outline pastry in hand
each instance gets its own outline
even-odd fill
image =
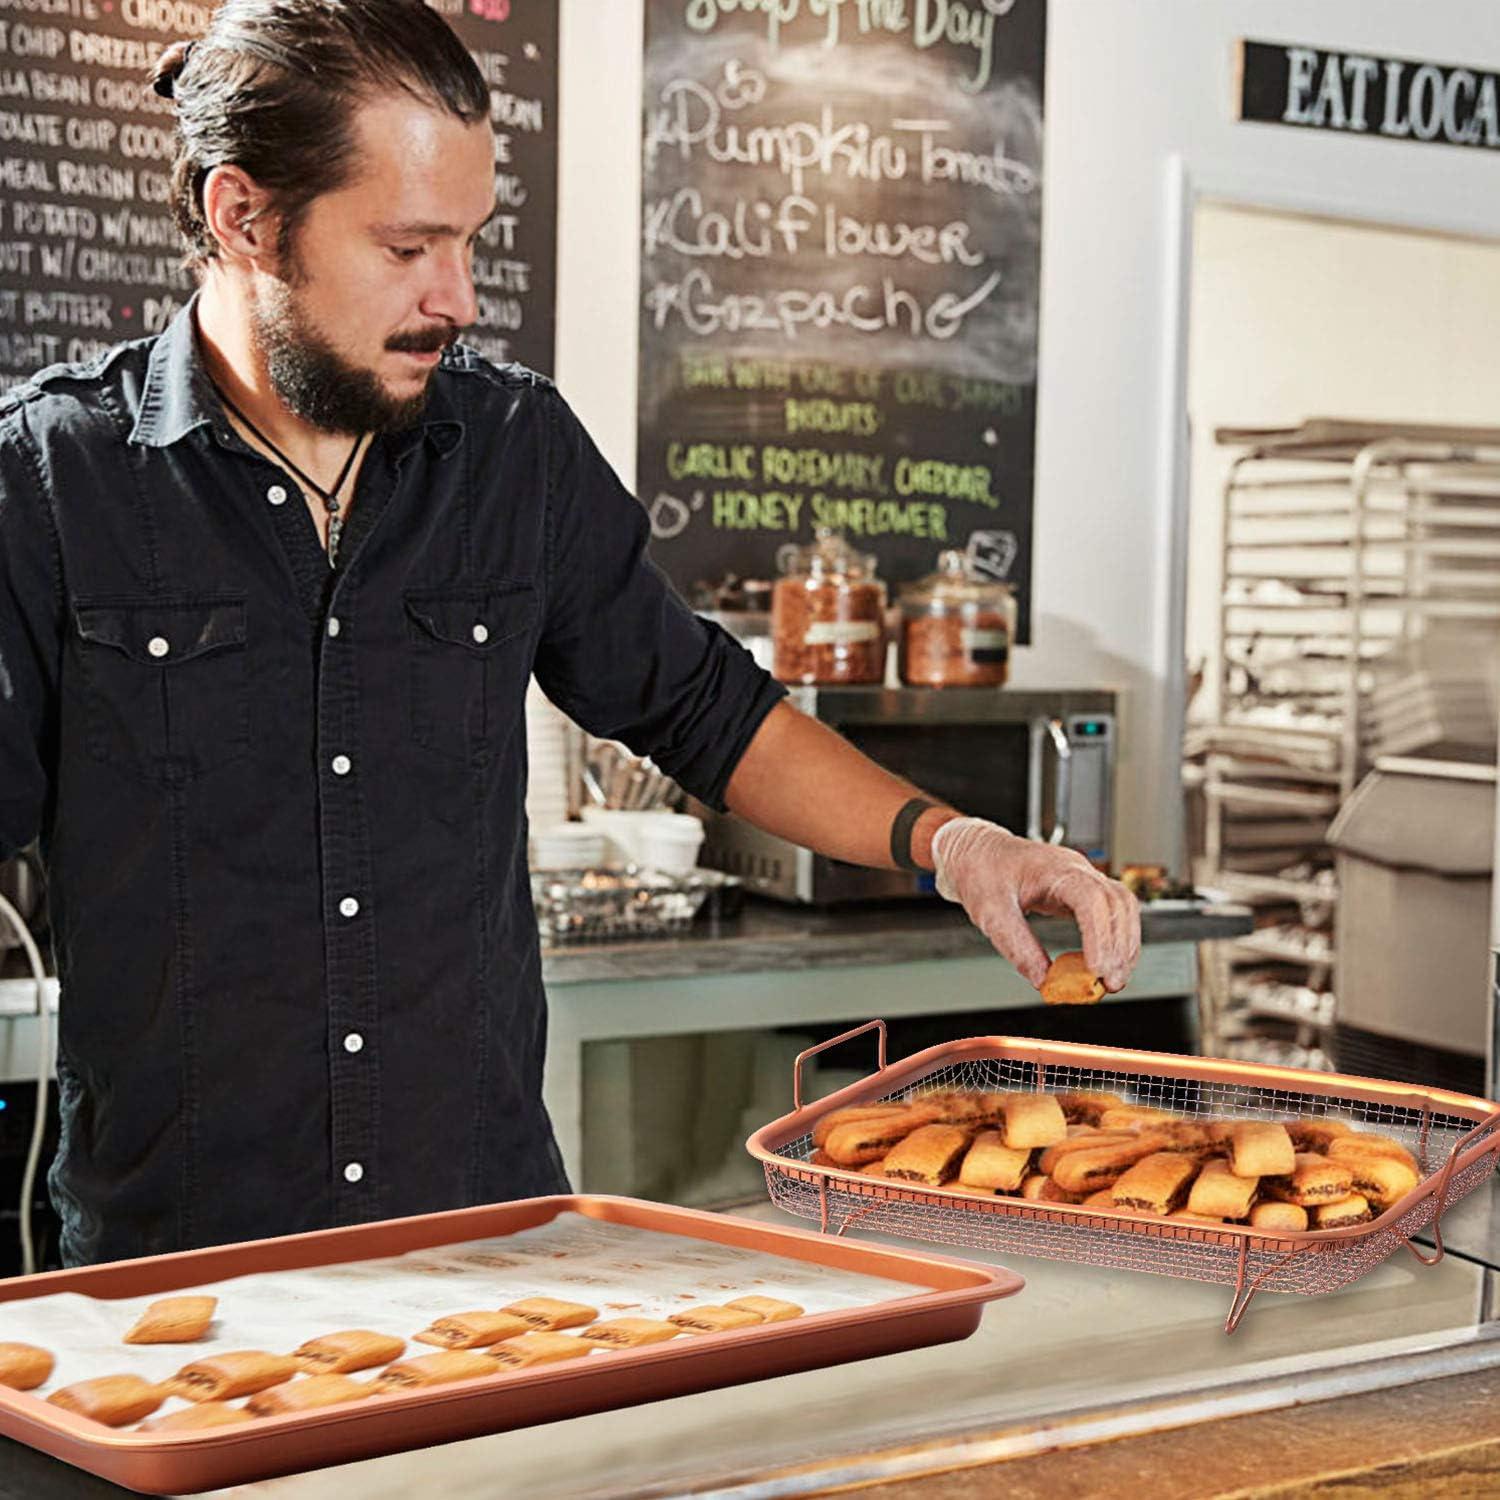
[[[1301,1232],[1308,1229],[1308,1210],[1292,1203],[1273,1201],[1262,1201],[1255,1204],[1250,1211],[1249,1222],[1252,1228],[1268,1231],[1280,1231]]]
[[[403,1359],[389,1365],[377,1375],[371,1383],[377,1391],[396,1391],[412,1388],[431,1386],[480,1377],[493,1377],[496,1373],[495,1364],[487,1352],[448,1350],[440,1352]]]
[[[207,1357],[187,1364],[164,1384],[168,1393],[190,1401],[227,1400],[250,1395],[292,1378],[299,1373],[300,1367],[295,1357],[277,1355],[263,1351],[233,1351]]]
[[[151,1418],[139,1424],[136,1430],[145,1432],[162,1431],[197,1430],[230,1425],[238,1425],[255,1420],[253,1414],[244,1408],[223,1402],[203,1402]]]
[[[678,1326],[661,1320],[633,1317],[622,1317],[598,1322],[581,1329],[576,1337],[609,1348],[633,1348],[666,1341],[681,1335],[684,1331]]]
[[[931,1187],[938,1187],[954,1173],[968,1143],[968,1132],[961,1127],[934,1123],[919,1127],[890,1150],[885,1159],[884,1176],[891,1180],[913,1181]]]
[[[485,1357],[505,1368],[524,1368],[581,1358],[595,1351],[598,1346],[575,1335],[542,1331],[532,1331],[495,1345],[485,1351]]]
[[[1221,1158],[1215,1158],[1204,1163],[1189,1192],[1187,1210],[1194,1214],[1222,1220],[1241,1220],[1249,1215],[1260,1179],[1238,1176],[1232,1171],[1228,1162]]]
[[[484,1347],[529,1331],[532,1326],[527,1320],[514,1313],[479,1311],[445,1316],[435,1320],[428,1328],[414,1335],[416,1341],[445,1348],[464,1349]]]
[[[82,1381],[59,1390],[47,1398],[51,1404],[111,1427],[119,1427],[135,1423],[148,1416],[160,1406],[169,1393],[165,1388],[133,1374],[98,1377]]]
[[[246,1404],[247,1410],[258,1417],[313,1410],[340,1403],[368,1398],[376,1392],[371,1384],[342,1374],[322,1374],[309,1376],[269,1388],[252,1396]]]
[[[365,1329],[345,1330],[316,1337],[305,1342],[295,1350],[291,1356],[303,1371],[310,1373],[350,1373],[386,1364],[399,1357],[405,1350],[405,1340]]]
[[[1271,1177],[1290,1176],[1296,1169],[1296,1154],[1286,1128],[1277,1122],[1241,1121],[1235,1123],[1229,1130],[1230,1163],[1235,1175],[1250,1177]]]
[[[966,1187],[1012,1192],[1020,1187],[1031,1159],[1031,1150],[1008,1147],[997,1130],[981,1131],[967,1150],[959,1167],[959,1182]]]
[[[0,1342],[0,1386],[23,1391],[35,1389],[45,1383],[51,1376],[55,1363],[53,1355],[49,1351],[33,1345],[16,1342]]]
[[[1158,1152],[1147,1156],[1131,1166],[1112,1186],[1112,1194],[1116,1205],[1122,1208],[1164,1216],[1182,1204],[1197,1170],[1196,1163],[1182,1154],[1173,1152]]]
[[[207,1331],[217,1306],[217,1297],[198,1295],[173,1296],[152,1302],[124,1336],[124,1342],[131,1344],[179,1343],[196,1341]]]
[[[557,1331],[585,1325],[598,1319],[598,1310],[590,1306],[546,1297],[531,1297],[508,1305],[499,1311],[519,1317],[530,1329],[544,1331]]]
[[[1046,1005],[1097,1003],[1105,994],[1104,982],[1088,968],[1083,952],[1072,951],[1061,954],[1052,960],[1039,990]]]
[[[1003,1118],[1001,1129],[1004,1145],[1016,1149],[1044,1148],[1068,1139],[1068,1126],[1061,1107],[1054,1095],[1033,1093],[1010,1093],[1002,1096],[1001,1107]]]
[[[1329,1159],[1315,1152],[1298,1152],[1295,1158],[1296,1167],[1290,1175],[1268,1177],[1262,1180],[1261,1187],[1268,1198],[1308,1207],[1324,1202],[1334,1202],[1348,1197],[1355,1185],[1349,1165]],[[1404,1164],[1394,1163],[1400,1169]]]
[[[733,1299],[723,1305],[729,1308],[756,1313],[767,1322],[787,1321],[803,1316],[806,1311],[801,1305],[773,1297],[752,1294]]]
[[[758,1313],[748,1309],[713,1305],[706,1305],[668,1315],[668,1321],[689,1332],[703,1334],[721,1332],[746,1327],[762,1325],[766,1320]]]

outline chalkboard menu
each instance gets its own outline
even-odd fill
[[[653,556],[686,593],[726,576],[772,578],[778,549],[828,524],[880,559],[882,575],[895,584],[931,571],[940,550],[968,547],[983,571],[1017,588],[1023,641],[1029,636],[1046,0],[646,0],[638,491],[653,520]]]
[[[0,390],[13,386],[47,363],[83,360],[124,339],[160,332],[192,293],[195,279],[179,265],[182,248],[167,206],[175,139],[172,102],[156,95],[147,80],[150,67],[167,44],[205,30],[212,8],[185,0],[0,0]],[[486,229],[473,264],[480,314],[465,338],[489,357],[551,370],[554,345],[558,0],[466,0],[437,0],[436,8],[467,44],[490,86],[500,212]]]

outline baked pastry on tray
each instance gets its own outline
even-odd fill
[[[354,1329],[318,1336],[303,1343],[291,1355],[306,1373],[350,1373],[387,1364],[401,1355],[405,1349],[405,1340],[370,1330]]]

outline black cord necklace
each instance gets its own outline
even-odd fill
[[[330,569],[336,567],[343,525],[339,495],[363,443],[365,434],[359,435],[332,488],[326,490],[284,453],[232,400],[214,381],[215,388],[223,404],[293,473],[320,497],[328,517],[328,539],[327,552]]]

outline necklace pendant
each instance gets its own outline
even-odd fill
[[[327,548],[330,568],[335,568],[337,564],[337,556],[341,538],[342,522],[336,513],[330,515]]]

